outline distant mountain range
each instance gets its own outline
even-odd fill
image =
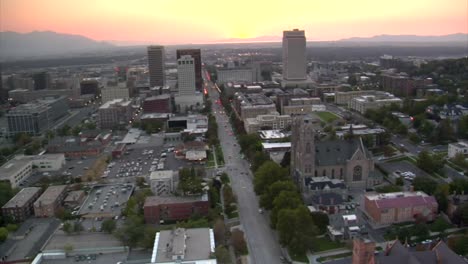
[[[214,41],[212,42],[219,43],[237,43],[248,42],[246,43],[253,42],[277,42],[282,41],[282,37],[278,36],[258,36],[260,37],[248,38],[234,38],[224,39],[216,41]]]
[[[468,43],[468,34],[461,33],[452,34],[439,36],[429,36],[407,35],[380,35],[366,38],[356,37],[339,40],[339,41],[344,42],[434,42],[462,42],[464,41]]]
[[[67,56],[87,53],[88,55],[98,52],[107,51],[111,51],[124,48],[121,46],[136,45],[148,45],[149,43],[129,41],[110,42],[101,42],[79,35],[64,34],[48,31],[35,31],[30,33],[0,32],[0,61],[27,59],[32,59],[48,57]],[[468,34],[460,33],[440,36],[393,35],[382,35],[366,38],[351,38],[334,41],[315,42],[319,45],[329,45],[329,43],[338,43],[346,46],[361,43],[370,43],[370,45],[380,45],[386,43],[397,45],[411,45],[411,43],[468,43]],[[281,42],[282,36],[260,36],[253,38],[231,38],[208,43],[204,44],[243,43]],[[192,46],[188,44],[182,46]]]
[[[342,39],[334,42],[430,42],[434,43],[443,42],[468,42],[468,34],[461,33],[452,34],[439,36],[429,36],[407,35],[381,35],[370,37],[357,37]],[[282,37],[278,36],[259,36],[261,37],[247,38],[233,38],[216,41],[218,43],[232,43],[255,42],[277,42],[282,41]],[[326,42],[331,42],[333,41],[323,41]]]
[[[115,46],[105,42],[99,42],[83,36],[79,35],[64,34],[48,31],[35,31],[30,33],[0,32],[0,60],[5,60],[11,58],[21,58],[26,59],[29,57],[43,57],[55,55],[60,55],[70,53],[77,53],[103,50],[111,48]]]

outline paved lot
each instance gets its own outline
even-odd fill
[[[104,264],[124,262],[125,261],[127,257],[127,253],[113,253],[111,254],[101,254],[103,255],[98,254],[95,260],[76,261],[74,257],[69,257],[65,259],[47,260],[42,261],[41,263],[44,264],[60,264],[83,263]]]
[[[42,247],[50,237],[54,230],[56,230],[60,223],[58,220],[51,218],[30,218],[21,224],[20,228],[11,236],[8,242],[9,248],[0,247],[0,255],[3,256],[4,254],[8,255],[7,260],[11,261],[14,260],[24,259],[28,257],[30,258],[34,258],[36,254],[40,251]]]
[[[155,135],[151,136],[144,136],[135,144],[127,146],[127,152],[121,157],[113,160],[109,165],[106,172],[103,176],[108,182],[117,183],[134,182],[136,177],[146,177],[150,175],[152,171],[158,170],[158,165],[160,170],[178,170],[183,167],[189,166],[190,164],[183,160],[176,159],[173,152],[169,151],[169,145],[164,145],[163,139],[163,135]]]
[[[387,174],[391,174],[395,172],[395,171],[406,172],[411,172],[415,174],[416,176],[431,177],[431,176],[411,163],[407,161],[398,161],[394,162],[391,162],[379,163],[379,165]]]
[[[120,215],[121,211],[125,204],[128,200],[134,188],[134,184],[113,184],[111,185],[102,185],[94,187],[89,194],[78,213],[79,215],[83,215],[85,217],[111,217]]]
[[[60,231],[55,233],[54,235],[49,241],[44,249],[45,250],[64,250],[64,245],[68,244],[73,246],[74,250],[93,249],[116,247],[122,246],[121,242],[118,240],[111,234],[95,232],[92,233],[88,232],[81,232],[80,234],[68,235]]]

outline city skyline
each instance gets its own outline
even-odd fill
[[[13,31],[23,33],[34,31],[53,31],[61,33],[82,35],[98,41],[107,41],[118,44],[147,44],[151,43],[170,44],[205,43],[220,42],[231,39],[249,39],[267,36],[276,38],[284,30],[300,28],[305,30],[307,39],[311,41],[331,41],[354,37],[369,37],[382,34],[397,35],[443,35],[457,33],[468,33],[468,3],[463,0],[451,0],[449,5],[443,0],[389,1],[373,1],[367,0],[345,1],[294,1],[285,6],[279,1],[262,1],[250,2],[242,0],[234,3],[225,3],[221,6],[209,0],[196,1],[153,1],[141,0],[136,2],[103,0],[97,1],[86,0],[77,2],[50,0],[38,1],[14,0],[2,0],[0,4],[0,31]]]

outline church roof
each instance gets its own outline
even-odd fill
[[[346,186],[343,181],[331,179],[327,180],[317,181],[314,179],[317,177],[311,178],[313,177],[309,177],[305,178],[305,185],[309,187],[311,191],[312,190],[316,190],[333,189],[346,189]]]
[[[315,160],[316,165],[321,166],[331,166],[339,164],[345,164],[347,160],[350,160],[359,148],[364,154],[366,159],[370,159],[370,154],[363,145],[359,137],[354,139],[344,140],[323,141],[319,141],[315,143],[315,147],[316,151],[315,156],[316,162]]]
[[[313,195],[308,202],[309,204],[318,205],[323,205],[327,206],[332,205],[339,205],[343,203],[344,201],[341,195],[331,192],[329,193],[324,193],[316,195]]]

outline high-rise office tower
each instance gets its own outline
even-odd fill
[[[197,90],[200,91],[203,89],[203,83],[201,67],[201,50],[199,49],[179,49],[181,50],[177,50],[176,54],[177,56],[177,60],[181,58],[184,55],[190,55],[194,60],[195,71],[196,85]]]
[[[150,82],[150,87],[159,86],[165,86],[165,51],[164,46],[158,46],[154,45],[148,47],[148,63]]]
[[[195,73],[195,69],[194,58],[189,55],[183,55],[177,60],[178,66],[177,64],[178,72],[178,95],[194,95],[196,92],[195,86],[196,82]]]
[[[49,89],[51,81],[50,80],[50,75],[46,72],[41,72],[33,74],[34,86],[34,90],[40,90]]]
[[[283,54],[283,79],[285,80],[298,81],[307,79],[306,72],[306,43],[305,32],[302,30],[295,29],[291,31],[283,31],[283,40],[282,44]]]

